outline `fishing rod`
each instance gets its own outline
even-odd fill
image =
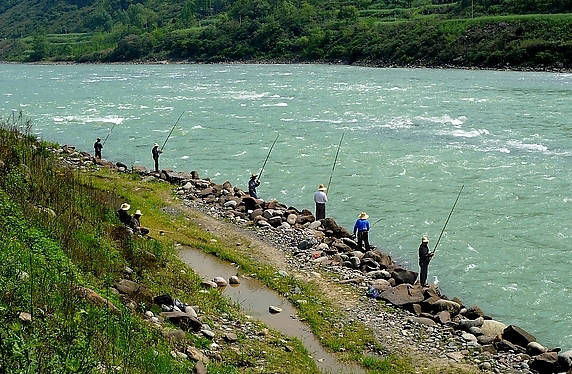
[[[438,240],[432,252],[434,254],[442,236],[445,229],[453,212],[458,201],[463,190],[464,186],[463,184],[462,186],[455,201],[451,210],[446,221],[438,239]]]
[[[103,145],[105,145],[105,143],[111,134],[113,130],[117,123],[114,123],[114,124],[107,135],[102,144]]]
[[[271,153],[278,139],[279,135],[280,134],[278,134],[271,147],[265,160],[260,172],[259,173],[257,177],[257,181],[259,180],[261,175],[262,175],[263,171]]]
[[[329,190],[334,172],[338,157],[341,146],[345,133],[346,132],[343,132],[341,137],[336,154],[332,169],[328,184],[326,191],[326,195],[327,195]]]
[[[379,219],[374,222],[371,226],[372,229],[378,222],[379,222],[385,218],[383,217]]]
[[[169,134],[160,150],[161,151],[162,151],[167,143],[175,127],[176,127],[184,113],[186,112],[184,111],[183,111],[173,126]]]

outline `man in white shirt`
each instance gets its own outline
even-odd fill
[[[316,220],[325,219],[325,216],[326,204],[328,200],[326,193],[325,192],[326,190],[325,185],[321,184],[318,186],[318,190],[314,193],[314,199],[316,207],[316,214],[315,216]]]

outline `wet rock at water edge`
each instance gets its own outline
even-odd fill
[[[220,277],[216,277],[212,280],[215,284],[216,282],[217,287],[225,287],[229,284],[228,283],[224,278],[219,276]]]
[[[495,336],[502,335],[502,334],[504,330],[507,326],[504,324],[500,322],[493,320],[484,320],[482,325],[480,327],[484,335],[489,336]]]
[[[513,343],[522,347],[527,347],[529,343],[537,341],[535,337],[521,328],[513,325],[509,325],[502,333],[503,339],[507,340]]]
[[[531,342],[526,346],[527,352],[529,355],[534,356],[544,353],[548,350],[538,342]]]
[[[546,352],[534,357],[529,365],[531,369],[535,370],[541,374],[550,374],[558,372],[558,353],[554,352]]]
[[[216,285],[218,284],[213,281],[202,281],[201,284],[202,287],[205,288],[215,288],[219,287]]]
[[[282,309],[276,306],[271,306],[273,305],[269,306],[269,312],[273,314],[279,313],[282,312]]]
[[[400,306],[422,302],[424,298],[423,293],[421,287],[417,286],[413,286],[402,284],[395,287],[389,289],[385,291],[381,294],[381,298],[395,305]]]
[[[229,278],[229,284],[233,285],[237,285],[240,284],[240,280],[238,276],[234,275]]]

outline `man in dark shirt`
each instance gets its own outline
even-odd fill
[[[152,151],[152,155],[154,160],[155,172],[159,172],[159,163],[158,165],[159,155],[163,152],[159,149],[159,145],[156,143],[155,142]]]
[[[427,236],[423,236],[421,245],[419,247],[419,255],[420,277],[420,283],[422,287],[427,286],[427,278],[428,266],[430,261],[434,254],[429,252],[428,244],[428,240]]]
[[[103,145],[100,138],[97,138],[96,142],[94,143],[95,157],[99,159],[103,158],[102,157],[101,151],[103,147]]]
[[[131,226],[135,233],[138,233],[142,235],[146,235],[149,233],[149,229],[142,227],[140,221],[142,214],[140,210],[136,210],[136,211],[131,220]]]
[[[368,233],[370,228],[370,224],[368,220],[369,216],[365,212],[361,212],[361,213],[355,223],[353,232],[355,236],[357,232],[358,250],[362,251],[363,245],[365,243],[365,251],[369,251],[370,248],[368,238]]]
[[[260,181],[256,180],[257,176],[256,174],[252,174],[248,184],[249,190],[249,195],[253,198],[258,199],[256,192],[256,186],[257,188],[260,184]]]
[[[120,220],[123,224],[130,227],[132,223],[132,218],[130,214],[128,212],[131,206],[127,203],[123,203],[118,211],[118,215]]]

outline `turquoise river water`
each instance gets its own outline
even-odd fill
[[[461,185],[466,186],[429,269],[429,280],[439,283],[446,295],[459,297],[468,305],[478,305],[495,319],[525,327],[546,345],[572,348],[572,74],[416,69],[381,69],[341,66],[303,65],[92,65],[64,66],[0,65],[0,114],[5,118],[19,109],[34,122],[33,131],[45,139],[74,145],[91,152],[96,136],[104,138],[113,124],[117,124],[103,150],[105,158],[152,167],[151,144],[162,143],[180,112],[186,111],[161,157],[161,167],[195,171],[220,183],[229,180],[245,189],[250,173],[258,171],[276,134],[281,134],[262,177],[261,197],[313,210],[312,194],[319,183],[327,183],[340,136],[346,132],[329,195],[328,215],[350,228],[359,212],[366,210],[372,221],[382,219],[372,230],[370,240],[413,269],[417,269],[417,250],[422,234],[428,234],[433,246]]]

